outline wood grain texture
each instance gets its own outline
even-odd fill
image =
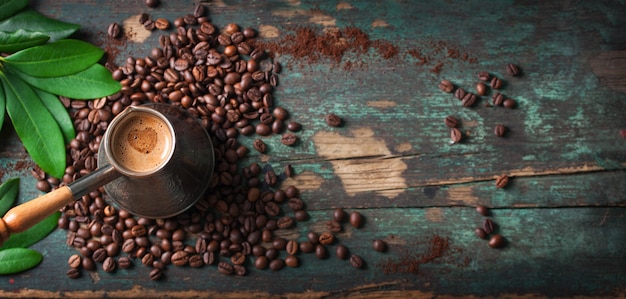
[[[288,238],[302,240],[308,231],[321,231],[336,206],[359,211],[367,218],[363,229],[351,229],[347,224],[338,239],[366,260],[366,269],[355,269],[334,257],[319,262],[313,255],[300,255],[302,266],[277,272],[253,270],[245,277],[222,276],[213,265],[198,269],[169,267],[164,282],[150,282],[147,269],[136,260],[134,269],[110,274],[99,271],[73,281],[65,277],[67,257],[76,252],[65,244],[65,231],[58,230],[34,247],[44,253],[45,259],[37,269],[0,279],[0,297],[217,297],[222,298],[259,297],[347,297],[378,298],[401,297],[589,297],[626,296],[626,183],[626,140],[618,133],[626,127],[623,56],[626,43],[626,7],[620,1],[499,1],[487,4],[481,1],[271,1],[206,1],[212,21],[221,26],[232,22],[258,29],[265,40],[278,40],[298,26],[309,26],[321,31],[354,26],[366,32],[372,40],[385,40],[398,47],[398,56],[385,59],[373,48],[364,54],[347,53],[340,62],[323,59],[312,64],[284,53],[274,53],[284,67],[275,96],[277,103],[290,111],[291,118],[303,124],[298,147],[285,147],[277,136],[263,138],[270,150],[264,156],[252,151],[243,163],[264,162],[278,169],[290,163],[298,174],[282,184],[299,186],[312,218],[281,234]],[[108,49],[120,64],[128,55],[145,57],[158,42],[158,30],[135,41],[110,43],[105,32],[109,23],[131,21],[142,11],[171,20],[192,11],[192,2],[164,1],[158,9],[147,9],[142,1],[36,1],[34,7],[50,16],[83,25],[78,36]],[[505,80],[502,93],[518,101],[515,109],[485,106],[491,94],[482,98],[473,108],[464,108],[454,96],[439,91],[439,80],[449,79],[458,87],[473,91],[479,71],[486,71]],[[6,123],[0,136],[1,178],[23,176],[20,201],[37,196],[30,170],[32,164]],[[497,231],[507,238],[507,247],[497,250],[487,247],[487,241],[476,238],[473,231],[484,219],[473,210],[478,203],[492,208],[492,218],[497,224]],[[385,273],[385,263],[395,263],[408,255],[423,257],[432,249],[432,237],[447,239],[448,247],[442,255],[420,264],[416,272]],[[449,114],[459,118],[465,138],[460,144],[449,144],[449,132],[442,119]],[[340,115],[346,124],[338,129],[327,126],[323,116],[330,112]],[[376,253],[370,246],[374,238],[384,238],[390,246],[387,253]],[[512,177],[506,189],[495,188],[495,177],[504,174]],[[513,77],[505,72],[507,63],[519,64],[523,76]],[[510,129],[504,139],[494,136],[494,125],[503,124]],[[254,138],[241,136],[240,141],[251,148]]]

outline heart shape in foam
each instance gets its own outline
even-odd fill
[[[145,128],[142,130],[134,129],[130,131],[127,137],[128,139],[128,143],[136,150],[143,153],[149,153],[153,150],[157,143],[158,134],[154,129],[150,128]]]

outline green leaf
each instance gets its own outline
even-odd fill
[[[5,112],[6,102],[5,93],[2,87],[2,84],[0,84],[0,129],[1,131],[4,122],[4,118]],[[2,73],[1,70],[1,64],[0,67],[0,74]]]
[[[76,134],[73,122],[67,110],[63,105],[57,96],[42,90],[35,88],[33,88],[41,100],[44,106],[48,109],[59,126],[64,136],[65,144],[69,144],[70,141],[75,138]]]
[[[103,50],[89,43],[82,41],[70,39],[66,39],[55,42],[28,48],[13,54],[5,58],[5,63],[18,70],[30,76],[37,77],[58,77],[73,74],[84,70],[95,64],[104,54]]]
[[[110,71],[100,64],[95,64],[85,70],[77,73],[61,77],[41,78],[36,78],[25,74],[14,69],[7,64],[5,69],[13,71],[29,84],[50,93],[74,99],[92,99],[107,96],[118,92],[121,88],[121,84],[113,79]]]
[[[12,248],[6,250],[0,251],[0,275],[12,274],[24,271],[32,268],[38,265],[43,259],[43,255],[35,250],[24,248]]]
[[[0,31],[0,52],[10,53],[22,50],[27,48],[46,43],[50,37],[42,33],[38,32],[33,32],[20,29],[14,32],[6,32]]]
[[[0,247],[0,251],[12,248],[26,248],[38,242],[44,238],[56,228],[58,224],[58,220],[60,217],[61,212],[55,212],[55,213],[46,218],[40,222],[36,224],[24,232],[18,233],[11,235],[9,239]]]
[[[0,31],[13,32],[22,29],[32,31],[40,32],[46,35],[50,36],[50,41],[54,41],[66,38],[68,37],[81,27],[80,25],[68,23],[49,18],[40,14],[32,8],[26,8],[13,16],[1,22],[0,23]]]
[[[47,109],[42,103],[40,99],[30,86],[20,79],[14,76],[8,76],[0,74],[6,95],[7,104],[6,108],[15,130],[34,162],[38,164],[42,170],[55,177],[59,178],[63,176],[66,165],[66,157],[64,140],[60,129],[55,120]]]
[[[0,217],[4,215],[13,205],[17,198],[18,193],[19,189],[20,178],[12,178],[0,185]]]
[[[29,0],[0,0],[0,20],[2,20],[14,14],[22,9],[27,6]]]

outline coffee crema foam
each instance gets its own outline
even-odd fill
[[[112,138],[112,155],[119,165],[129,170],[137,172],[147,172],[155,169],[161,166],[166,160],[171,150],[172,144],[172,137],[168,126],[162,119],[150,113],[140,112],[136,112],[129,116],[118,124],[118,128],[115,134]]]

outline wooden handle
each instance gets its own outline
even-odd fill
[[[66,205],[74,201],[74,197],[70,188],[65,186],[15,207],[8,211],[0,221],[0,247],[10,236],[10,234],[22,232],[33,226],[60,209]]]

